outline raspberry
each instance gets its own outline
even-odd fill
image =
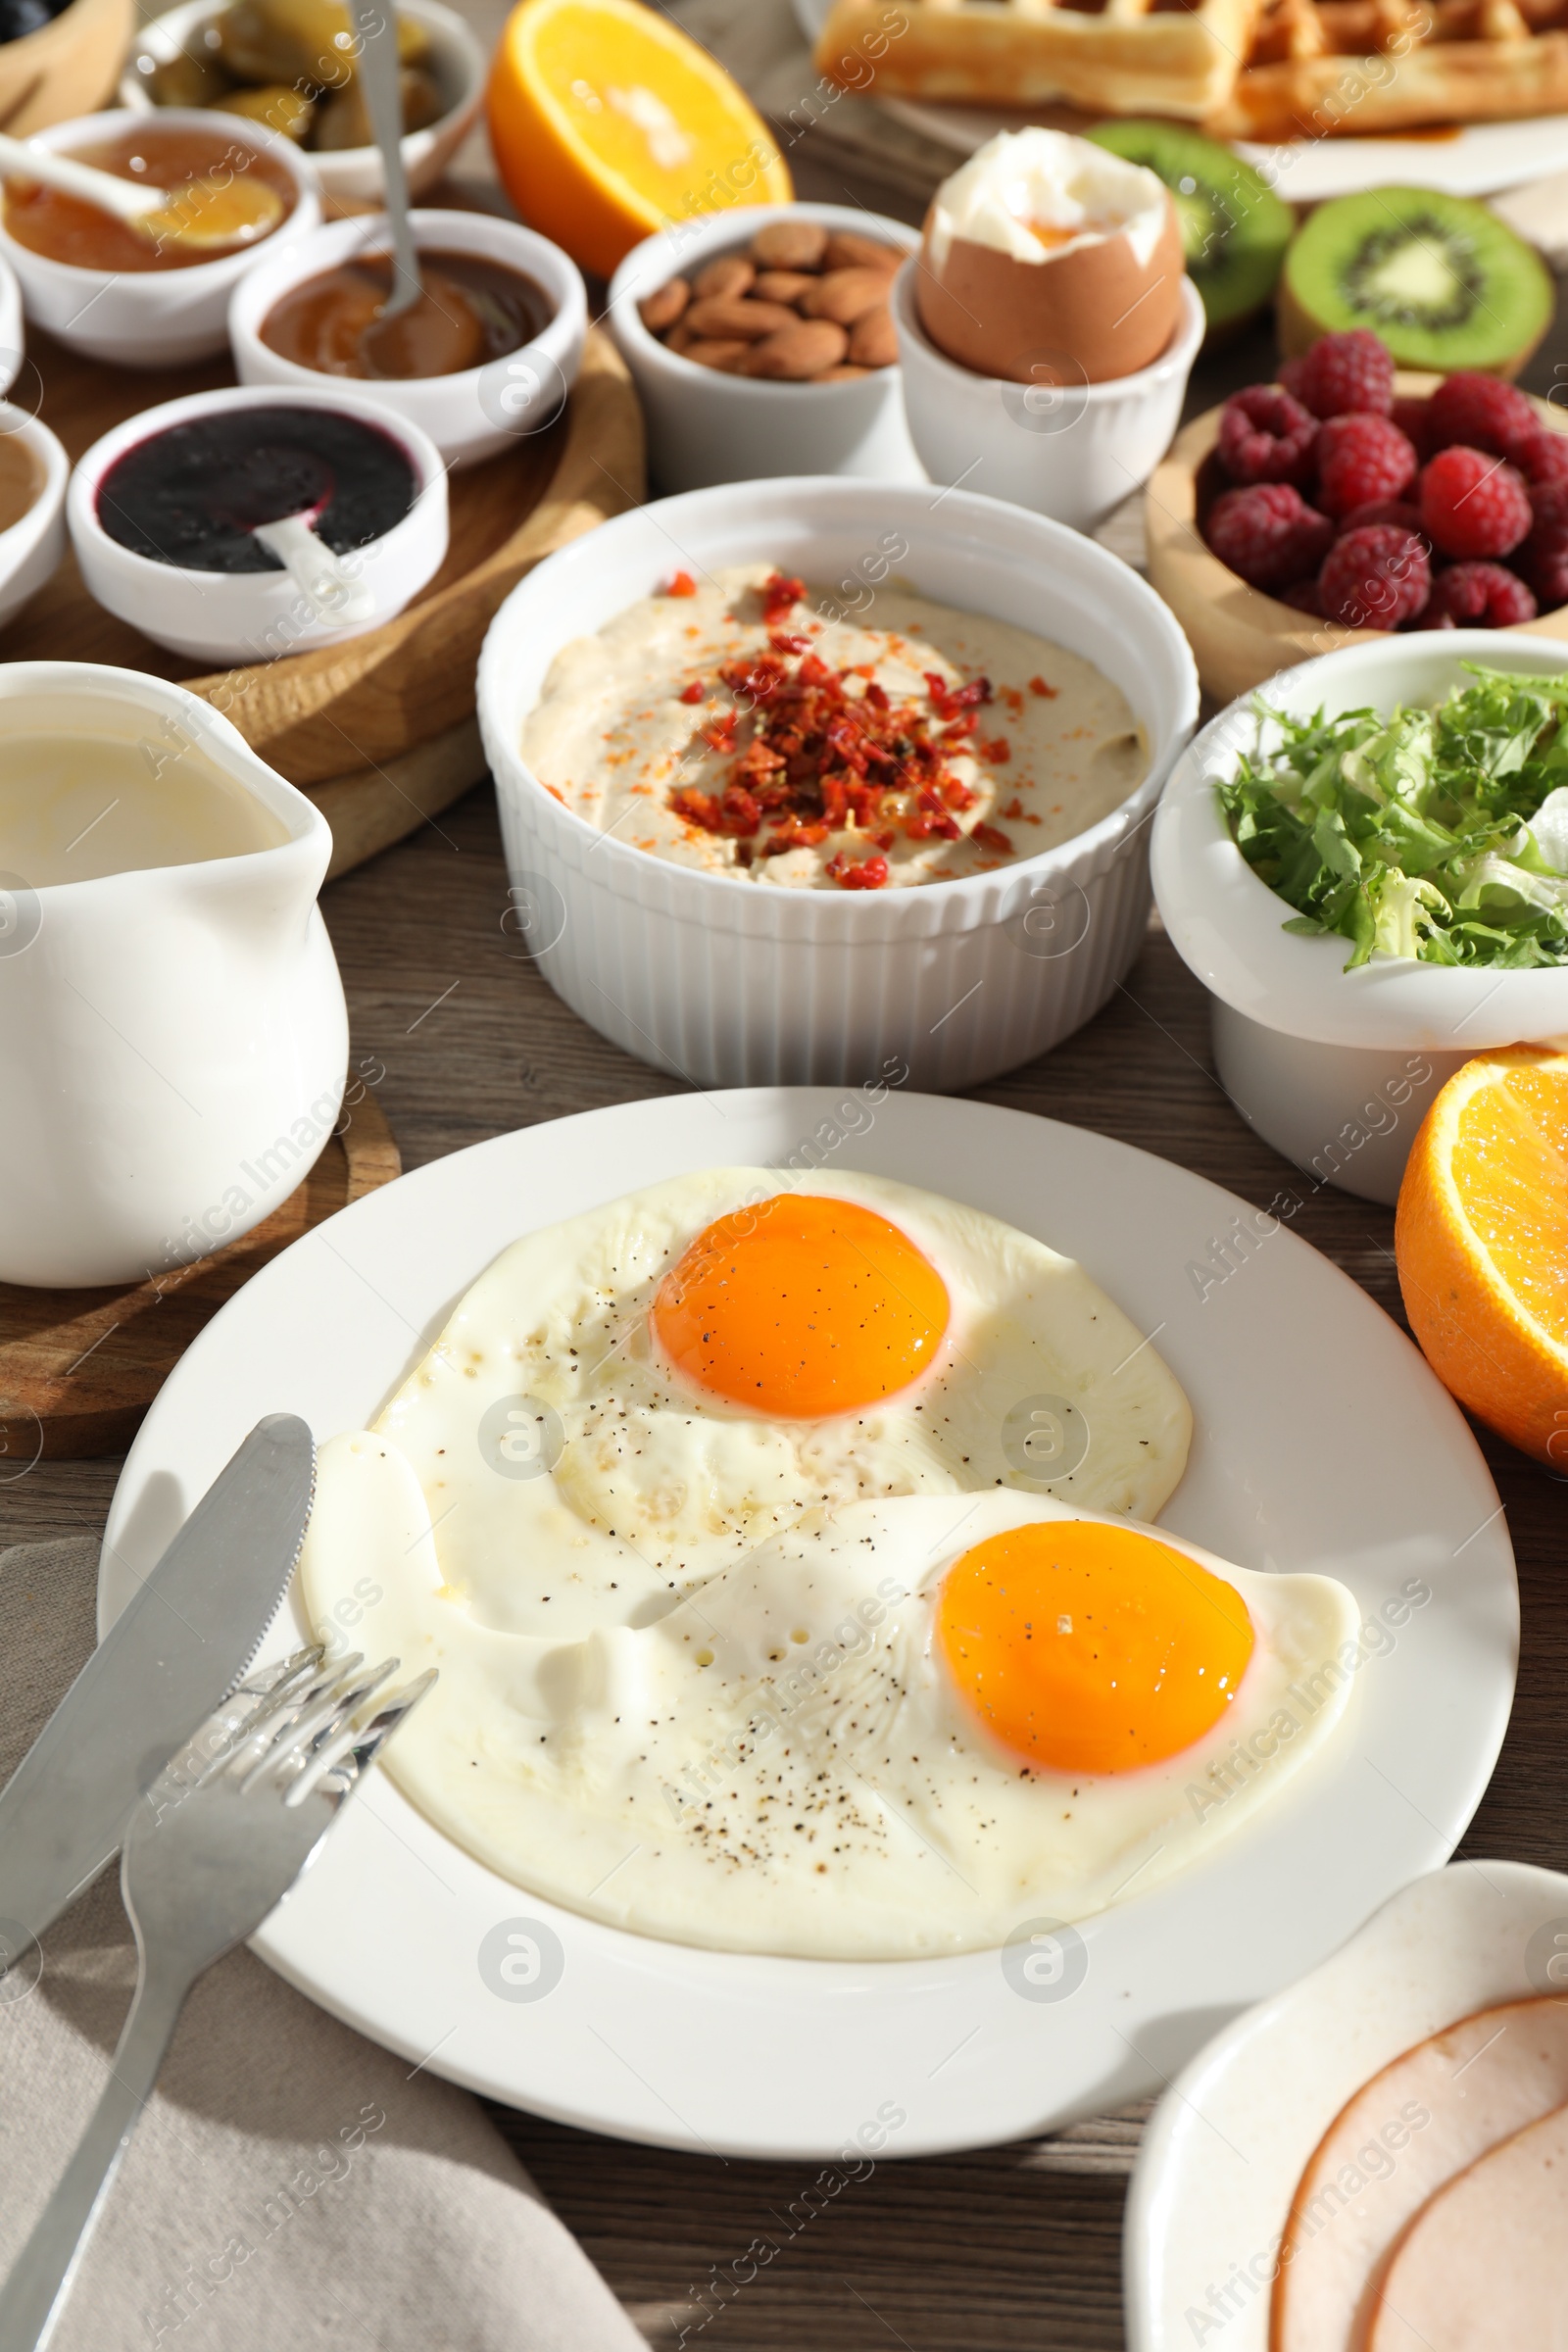
[[[1524,474],[1533,494],[1539,486],[1568,480],[1568,435],[1539,424],[1534,432],[1520,440],[1509,453],[1511,460]]]
[[[1290,363],[1289,390],[1316,416],[1324,420],[1350,413],[1390,415],[1394,397],[1394,362],[1387,348],[1371,330],[1355,329],[1320,337],[1301,360]]]
[[[1502,628],[1519,625],[1537,616],[1537,600],[1523,580],[1502,565],[1490,563],[1460,563],[1438,573],[1418,625],[1424,629],[1473,626]]]
[[[1233,481],[1246,485],[1263,482],[1290,482],[1299,487],[1309,480],[1318,425],[1306,410],[1278,386],[1256,385],[1242,391],[1227,402],[1221,419],[1218,444],[1221,463]]]
[[[1516,445],[1539,429],[1539,417],[1530,400],[1513,386],[1491,374],[1460,370],[1447,376],[1431,398],[1432,452],[1458,445],[1510,459],[1514,458]]]
[[[1304,504],[1294,485],[1266,483],[1231,490],[1216,500],[1207,517],[1206,535],[1209,546],[1219,560],[1254,587],[1270,589],[1291,584],[1317,570],[1335,536],[1330,519]]]
[[[1550,483],[1540,488],[1535,495],[1533,529],[1514,560],[1534,590],[1542,610],[1551,610],[1568,603],[1568,483]]]
[[[1431,454],[1436,444],[1432,441],[1431,401],[1429,397],[1397,396],[1394,401],[1391,415],[1392,420],[1409,439],[1421,458]]]
[[[1404,434],[1383,416],[1362,413],[1335,416],[1320,430],[1317,446],[1319,506],[1330,515],[1340,516],[1365,504],[1397,498],[1415,476],[1419,466],[1415,450]]]
[[[1392,630],[1423,610],[1430,594],[1431,576],[1425,545],[1415,534],[1390,525],[1372,525],[1350,531],[1337,541],[1323,564],[1318,582],[1325,616],[1352,627]]]
[[[1323,611],[1319,586],[1315,579],[1306,579],[1279,592],[1279,601],[1298,611],[1316,617],[1323,617]]]
[[[1531,503],[1521,474],[1494,455],[1462,446],[1449,446],[1429,461],[1421,474],[1419,497],[1423,525],[1439,551],[1458,559],[1487,559],[1505,555],[1525,538],[1532,526]]]
[[[1341,534],[1373,524],[1390,524],[1425,535],[1419,511],[1414,505],[1402,500],[1387,499],[1372,502],[1352,510],[1342,518],[1340,525]]]

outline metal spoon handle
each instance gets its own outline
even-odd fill
[[[421,288],[401,149],[402,131],[402,102],[396,31],[390,6],[383,7],[382,0],[349,0],[352,20],[359,46],[357,70],[383,168],[386,205],[393,247],[393,287],[382,317],[396,315],[417,301]]]

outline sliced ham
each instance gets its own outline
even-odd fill
[[[1437,2191],[1490,2149],[1568,2102],[1568,1999],[1547,1997],[1499,2005],[1461,2021],[1403,2054],[1374,2078],[1342,2109],[1313,2155],[1297,2189],[1283,2240],[1271,2313],[1270,2352],[1365,2352],[1383,2268],[1407,2226]]]
[[[1437,2192],[1412,2221],[1387,2266],[1369,2337],[1369,2352],[1561,2352],[1568,2343],[1568,2106],[1563,2106],[1496,2145]]]

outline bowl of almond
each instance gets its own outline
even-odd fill
[[[646,240],[625,257],[611,284],[608,320],[637,386],[648,423],[650,471],[665,493],[783,474],[839,474],[908,481],[925,479],[907,437],[888,297],[897,270],[918,242],[915,229],[857,208],[802,204],[733,208],[681,222]]]

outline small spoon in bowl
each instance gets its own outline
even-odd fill
[[[364,580],[347,571],[341,558],[320,537],[316,526],[335,493],[337,479],[326,461],[304,451],[283,453],[263,444],[238,468],[214,518],[233,529],[248,532],[282,563],[318,618],[341,625],[367,619],[374,609],[374,594]],[[280,497],[298,501],[287,514],[277,514]]]
[[[152,241],[166,240],[198,250],[243,245],[270,232],[283,218],[283,198],[269,181],[237,172],[222,185],[212,175],[196,175],[173,190],[148,185],[99,169],[63,154],[0,133],[0,174],[47,186],[110,214]]]

